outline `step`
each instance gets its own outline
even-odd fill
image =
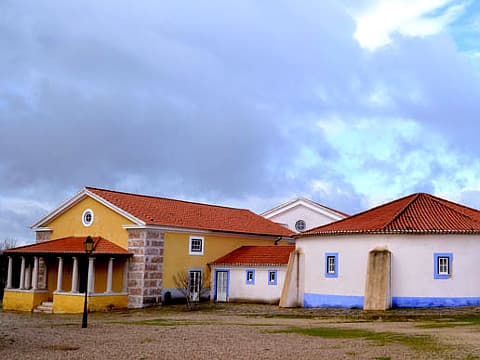
[[[49,301],[44,301],[33,310],[33,312],[38,313],[53,313],[53,302]]]
[[[41,309],[37,307],[32,311],[35,313],[46,313],[53,314],[53,309],[49,308],[43,309]]]

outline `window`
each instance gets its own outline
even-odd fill
[[[83,212],[82,217],[82,222],[84,226],[88,227],[92,225],[94,219],[94,215],[92,210],[91,209],[87,209]]]
[[[277,271],[275,270],[272,270],[268,271],[268,285],[277,285]]]
[[[434,279],[447,279],[451,277],[453,254],[451,253],[434,253]]]
[[[203,255],[204,253],[204,237],[192,236],[190,237],[189,246],[189,254],[192,255]]]
[[[338,277],[338,253],[326,253],[325,256],[325,277],[331,278],[335,278]]]
[[[246,284],[249,285],[254,285],[255,283],[255,270],[246,270]]]
[[[295,224],[295,229],[300,232],[305,230],[306,228],[306,222],[303,220],[298,220]]]

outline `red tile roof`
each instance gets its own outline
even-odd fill
[[[176,200],[150,196],[126,193],[88,187],[87,190],[137,218],[149,225],[165,226],[227,232],[274,236],[290,236],[294,233],[284,227],[262,217],[248,210]]]
[[[288,245],[284,246],[277,245],[279,246],[243,246],[212,262],[209,264],[216,265],[287,265],[288,263],[290,253],[295,250],[295,246]]]
[[[408,233],[451,233],[474,234],[480,233],[480,211],[434,196],[423,193],[417,193],[371,209],[342,220],[312,229],[298,236],[326,235],[339,234],[370,233],[383,233],[387,234]]]
[[[6,253],[12,253],[49,254],[85,254],[84,245],[85,237],[69,237],[42,242],[10,249],[3,251]],[[91,237],[94,241],[94,249],[92,254],[100,255],[104,254],[113,255],[131,255],[128,251],[117,245],[101,237]]]

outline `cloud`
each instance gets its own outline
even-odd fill
[[[446,27],[457,19],[464,11],[467,4],[467,1],[441,0],[378,0],[369,5],[366,9],[355,14],[357,28],[354,34],[354,38],[359,42],[362,47],[373,50],[386,45],[392,42],[392,36],[396,34],[412,37],[421,37],[438,34],[443,31]]]

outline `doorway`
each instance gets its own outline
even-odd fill
[[[215,298],[217,302],[226,302],[227,300],[228,286],[228,271],[224,270],[219,270],[221,271],[216,271],[216,280],[215,278],[216,289]]]

